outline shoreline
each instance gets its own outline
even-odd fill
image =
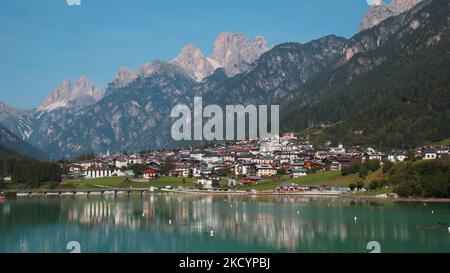
[[[353,200],[362,200],[385,201],[403,202],[434,203],[450,203],[450,198],[427,198],[413,197],[409,198],[405,197],[391,198],[384,198],[373,196],[351,195],[338,193],[328,192],[313,192],[291,193],[265,192],[252,193],[246,192],[226,192],[204,191],[191,191],[169,190],[161,190],[161,192],[173,193],[184,194],[191,194],[214,195],[231,195],[254,196],[294,196],[307,197],[330,198],[335,198]]]
[[[224,192],[216,191],[186,190],[165,189],[159,189],[161,190],[154,191],[146,190],[147,194],[164,193],[189,194],[196,195],[220,195],[243,196],[268,196],[291,197],[304,197],[327,198],[334,198],[352,200],[386,201],[401,202],[433,203],[450,203],[450,198],[433,198],[409,197],[386,198],[374,196],[344,194],[336,192],[324,191],[326,192],[303,192],[283,193],[266,191],[253,193],[255,192],[238,191],[234,192],[222,191]],[[0,199],[7,199],[10,197],[5,193],[0,191]],[[16,198],[27,197],[24,195],[15,195]],[[34,194],[31,196],[37,197],[42,196],[39,194]],[[77,194],[77,196],[84,196],[81,194]],[[48,196],[58,196],[49,194]],[[61,196],[66,196],[65,194],[61,194]],[[97,193],[92,195],[97,196]],[[128,189],[122,189],[126,191]]]

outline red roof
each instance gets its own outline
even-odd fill
[[[144,173],[149,174],[155,173],[159,173],[159,171],[152,169],[148,169],[144,170]]]

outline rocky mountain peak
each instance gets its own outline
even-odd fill
[[[126,83],[127,83],[133,80],[134,78],[134,74],[132,70],[128,68],[122,67],[124,68],[119,68],[117,74],[117,78],[116,78],[119,82]]]
[[[95,88],[93,83],[90,79],[83,75],[79,79],[75,84],[73,89],[71,91],[69,96],[69,100],[77,99],[78,98],[85,95],[89,96],[93,96]]]
[[[187,44],[189,45],[184,46],[179,54],[171,63],[177,65],[185,71],[190,77],[199,82],[203,80],[206,77],[210,75],[214,72],[214,67],[203,54],[200,49],[192,44]]]
[[[260,56],[268,50],[267,42],[262,36],[258,36],[251,42],[243,33],[230,33],[226,32],[218,35],[215,41],[213,54],[209,58],[215,67],[223,67],[229,77],[247,71],[250,64],[257,60]]]
[[[66,108],[78,100],[78,103],[76,103],[77,107],[83,107],[89,104],[93,101],[97,101],[101,99],[104,93],[102,89],[98,88],[95,88],[94,83],[90,79],[85,76],[81,76],[74,86],[71,81],[66,79],[50,94],[38,108],[38,110],[50,112],[56,109],[62,108]]]
[[[126,67],[121,67],[123,68],[119,68],[116,75],[116,79],[114,81],[115,86],[119,87],[123,87],[127,85],[132,82],[135,78],[134,72],[130,69]]]
[[[213,53],[207,58],[199,48],[192,44],[188,44],[183,47],[177,57],[170,62],[158,61],[143,64],[137,69],[136,73],[127,68],[120,68],[117,73],[116,79],[108,86],[107,95],[114,91],[113,90],[127,86],[137,78],[146,78],[152,76],[157,73],[165,73],[168,75],[173,75],[181,73],[198,82],[202,81],[207,77],[212,75],[216,69],[223,68],[228,77],[248,71],[252,68],[251,64],[255,62],[262,54],[269,50],[267,40],[261,36],[256,36],[253,40],[249,40],[244,34],[224,32],[219,34],[215,41]]]
[[[369,10],[363,17],[359,29],[361,31],[371,28],[379,24],[383,21],[389,18],[400,14],[410,9],[424,0],[393,0],[389,5],[380,0],[374,0],[373,3],[374,3]]]

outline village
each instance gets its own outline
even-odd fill
[[[370,148],[336,146],[329,144],[316,148],[308,139],[298,139],[294,133],[287,133],[278,138],[223,143],[201,148],[177,149],[165,151],[144,152],[133,154],[101,155],[91,159],[72,162],[68,165],[68,173],[64,177],[64,181],[78,180],[88,180],[109,177],[130,177],[135,182],[152,182],[167,177],[192,180],[195,190],[219,191],[235,189],[240,186],[250,190],[254,186],[263,184],[269,181],[279,181],[272,191],[283,192],[326,191],[325,187],[319,184],[309,185],[302,183],[291,183],[291,179],[296,182],[300,181],[304,177],[330,172],[338,172],[345,168],[357,163],[373,161],[397,163],[404,161],[411,157],[419,157],[425,160],[430,160],[449,156],[449,145],[438,148],[423,147],[412,150],[399,150],[388,152],[380,152]],[[333,187],[333,191],[349,191],[354,190],[347,187]]]

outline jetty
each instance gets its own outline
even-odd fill
[[[111,188],[93,188],[89,189],[28,189],[2,190],[0,195],[9,196],[64,196],[86,196],[97,195],[101,196],[106,195],[112,195],[116,196],[121,195],[126,195],[139,194],[142,196],[147,193],[151,193],[149,189],[133,189]]]

